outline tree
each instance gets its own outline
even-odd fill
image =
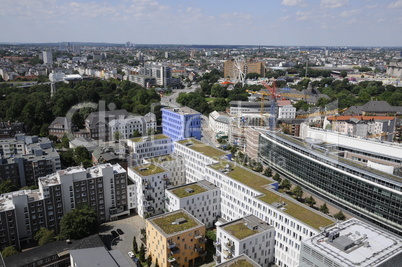
[[[134,236],[133,241],[133,250],[135,254],[138,254],[138,245],[136,240],[136,236]]]
[[[341,71],[340,74],[341,77],[343,78],[347,77],[347,72],[345,71]]]
[[[216,231],[214,230],[207,230],[206,232],[206,236],[209,240],[216,241]]]
[[[150,266],[151,266],[152,262],[152,257],[150,253],[147,259],[147,265]]]
[[[50,230],[42,227],[35,235],[34,238],[37,242],[38,240],[38,245],[41,246],[52,242],[55,241],[55,235],[54,230]]]
[[[3,259],[4,258],[6,258],[15,254],[18,254],[19,253],[14,246],[9,246],[5,248],[2,252]]]
[[[325,202],[324,204],[319,207],[319,209],[322,213],[327,214],[329,213],[329,210]]]
[[[263,173],[263,175],[268,177],[272,177],[272,169],[268,167],[268,168],[265,169]]]
[[[18,189],[13,183],[12,180],[5,180],[0,183],[0,194],[6,193],[10,192],[15,191]]]
[[[316,203],[315,199],[311,196],[307,198],[306,197],[305,202],[311,207],[313,207]]]
[[[338,220],[343,220],[341,221],[345,220],[346,217],[345,216],[342,212],[342,211],[337,212],[339,213],[334,214],[334,218]]]
[[[115,131],[117,132],[114,132],[114,140],[120,140],[120,139],[122,135],[119,131]]]
[[[133,137],[141,137],[142,136],[140,132],[138,130],[134,130],[133,133]]]
[[[141,243],[141,245],[139,253],[139,258],[141,262],[144,262],[145,260],[145,247],[143,243]]]
[[[281,184],[281,187],[286,190],[289,190],[290,189],[292,185],[290,181],[288,179],[284,179]]]
[[[80,239],[97,233],[99,228],[99,224],[96,211],[90,207],[86,205],[82,205],[65,214],[62,218],[60,223],[61,229],[59,237],[62,239]]]
[[[67,148],[69,148],[69,141],[70,141],[67,135],[65,134],[64,134],[61,140],[62,147]]]
[[[156,259],[155,266],[155,267],[159,267],[158,259]]]
[[[279,185],[282,181],[282,179],[278,173],[275,173],[274,177],[273,175],[273,179],[279,183]]]
[[[303,195],[303,191],[301,187],[298,184],[292,191],[293,195],[297,198],[295,199],[301,199]]]

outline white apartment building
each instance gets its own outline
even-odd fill
[[[216,111],[214,111],[209,114],[209,128],[216,134],[220,133],[220,134],[224,135],[228,135],[231,122],[231,117],[228,115],[223,114]]]
[[[137,203],[129,206],[136,207],[136,211],[142,218],[146,218],[154,216],[163,213],[164,205],[164,193],[166,186],[166,182],[171,176],[171,172],[167,171],[155,164],[149,164],[145,165],[142,165],[135,167],[128,168],[128,176],[131,181],[135,186],[136,197]]]
[[[159,166],[163,169],[170,172],[171,176],[167,178],[165,178],[165,180],[167,187],[177,186],[182,185],[186,183],[186,179],[185,170],[184,159],[174,155],[176,154],[170,154],[172,155],[168,155],[151,158],[148,158],[144,160],[144,164],[155,164]]]
[[[220,189],[213,184],[205,180],[202,180],[197,182],[170,188],[165,190],[165,207],[168,212],[184,209],[190,213],[199,220],[206,225],[207,228],[212,228],[220,214]]]
[[[172,154],[172,142],[171,138],[162,134],[155,135],[133,138],[126,140],[127,145],[130,149],[131,153],[131,158],[133,165],[141,164],[143,159],[147,158],[151,158],[166,155]]]
[[[192,182],[205,179],[219,187],[221,191],[221,214],[223,219],[230,221],[238,219],[251,214],[262,220],[275,228],[275,263],[279,266],[298,266],[301,240],[305,239],[319,232],[320,227],[325,227],[335,222],[333,219],[306,206],[283,194],[276,191],[278,186],[277,182],[228,161],[218,158],[224,155],[223,151],[211,147],[200,142],[196,143],[192,140],[182,140],[175,143],[175,152],[185,160],[187,178],[188,182]]]
[[[275,228],[253,215],[249,215],[244,217],[218,226],[217,229],[217,241],[215,242],[216,250],[215,261],[216,259],[217,264],[223,263],[243,254],[244,254],[256,262],[261,266],[270,266],[273,261],[274,256],[275,236]]]
[[[378,227],[369,224],[354,218],[338,224],[302,241],[302,246],[300,256],[300,267],[320,266],[325,267],[373,266],[400,266],[402,261],[402,240],[400,237],[385,231]]]
[[[130,116],[126,118],[118,118],[114,119],[109,122],[110,132],[111,139],[115,140],[117,139],[123,139],[132,138],[134,131],[138,131],[142,136],[155,133],[157,124],[155,115],[153,113],[149,113],[144,116]]]
[[[294,119],[296,116],[296,108],[291,105],[284,105],[286,106],[279,107],[278,110],[278,119]]]

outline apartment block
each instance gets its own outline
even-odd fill
[[[242,71],[246,74],[251,73],[257,73],[261,76],[265,76],[265,66],[264,62],[255,62],[248,60],[249,61],[245,61]],[[228,60],[224,62],[224,77],[227,78],[236,78],[237,74],[238,71],[236,65],[235,67],[235,62],[232,58],[232,60]]]
[[[143,116],[129,116],[125,118],[119,118],[111,120],[108,125],[109,125],[110,131],[109,139],[114,140],[132,138],[135,131],[137,131],[143,136],[147,135],[152,134],[156,131],[156,117],[153,113],[149,113]]]
[[[128,176],[131,181],[135,187],[136,199],[137,203],[130,204],[130,207],[135,207],[138,214],[143,218],[147,218],[162,213],[164,208],[164,191],[167,186],[167,182],[171,175],[171,173],[162,168],[155,164],[151,163],[152,164],[141,165],[134,167],[128,168]]]
[[[216,267],[232,267],[236,266],[253,267],[259,267],[261,266],[247,256],[243,254],[242,255],[235,257],[234,258],[224,262],[225,263],[217,264]],[[216,255],[214,255],[215,257],[216,259]]]
[[[162,130],[164,135],[171,137],[173,141],[181,140],[187,138],[193,137],[199,140],[201,139],[201,114],[193,109],[186,107],[179,108],[162,108]]]
[[[217,229],[217,239],[215,243],[216,249],[216,253],[215,258],[217,263],[223,263],[240,255],[245,254],[261,266],[270,266],[273,261],[274,256],[275,236],[275,228],[253,215],[249,215],[244,217],[218,226]]]
[[[143,75],[129,75],[128,80],[129,78],[129,81],[133,82],[142,86],[142,87],[149,88],[156,85],[156,78],[154,77]]]
[[[165,190],[165,207],[169,212],[181,209],[188,211],[190,213],[200,221],[205,224],[207,228],[212,228],[220,215],[220,189],[213,184],[205,180],[202,180],[197,182],[170,188]]]
[[[149,255],[150,254],[154,262],[158,259],[159,266],[163,267],[178,266],[190,267],[203,261],[206,254],[205,245],[206,241],[205,234],[205,225],[185,210],[178,210],[153,217],[146,220],[147,246]]]
[[[145,159],[144,161],[145,164],[152,163],[171,173],[171,176],[165,178],[166,186],[169,187],[182,185],[186,183],[186,177],[185,170],[184,159],[174,154],[169,155]]]
[[[172,154],[172,139],[166,135],[160,134],[159,135],[155,135],[133,138],[126,140],[127,145],[130,149],[130,154],[131,160],[133,165],[141,164],[143,159],[157,157]]]
[[[275,254],[274,263],[280,266],[298,266],[298,260],[300,252],[301,240],[309,237],[319,232],[320,227],[325,227],[334,223],[333,219],[296,201],[288,196],[277,191],[278,186],[277,182],[236,164],[223,158],[216,157],[216,152],[224,152],[200,142],[191,144],[195,140],[184,140],[175,142],[175,153],[182,156],[185,161],[187,178],[197,180],[206,180],[216,185],[221,191],[221,217],[227,221],[232,221],[251,214],[262,220],[275,228]]]
[[[307,239],[302,241],[300,257],[300,267],[320,266],[325,267],[371,266],[399,266],[402,261],[402,239],[398,236],[389,233],[377,227],[354,218],[347,221],[339,223],[332,227],[324,229],[323,231]]]

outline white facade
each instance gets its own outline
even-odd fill
[[[52,52],[50,51],[43,51],[42,56],[43,54],[43,60],[44,64],[49,64],[53,63]]]
[[[132,117],[118,119],[114,119],[109,122],[109,125],[112,139],[115,140],[116,138],[115,133],[118,132],[119,134],[119,139],[123,139],[132,138],[134,131],[138,131],[143,137],[149,133],[153,134],[156,130],[156,118],[151,116],[136,116]]]
[[[168,178],[165,179],[167,187],[177,186],[185,184],[186,182],[185,168],[184,159],[180,157],[178,157],[173,154],[169,155],[152,158],[148,158],[144,160],[144,164],[155,164],[162,168],[171,173],[171,176],[167,179]]]
[[[286,106],[279,107],[278,112],[278,119],[294,119],[296,116],[296,108],[291,105],[284,105]]]
[[[137,138],[127,139],[126,141],[127,145],[130,149],[132,151],[131,158],[134,165],[139,165],[142,161],[142,159],[168,155],[172,153],[172,141],[170,137],[160,134],[161,135],[150,136],[146,136]]]
[[[216,259],[217,263],[223,263],[233,258],[244,254],[256,262],[261,266],[271,266],[274,257],[275,235],[275,228],[253,215],[249,215],[249,216],[223,224],[217,227],[217,241],[215,242],[216,250]],[[241,232],[233,232],[232,229],[235,229]]]
[[[137,212],[142,218],[146,218],[151,217],[155,215],[163,213],[164,205],[164,191],[166,187],[166,181],[164,181],[170,177],[170,172],[169,172],[154,164],[147,165],[141,165],[137,167],[128,168],[128,176],[130,180],[134,183],[136,192],[137,204]]]
[[[165,207],[168,212],[184,209],[190,213],[199,220],[206,225],[207,228],[212,228],[217,219],[220,214],[220,192],[219,188],[207,181],[203,180],[202,181],[171,188],[165,190]]]
[[[224,135],[228,135],[229,131],[230,123],[230,118],[228,115],[226,116],[220,114],[216,111],[214,111],[209,114],[209,128],[216,134],[221,133]]]

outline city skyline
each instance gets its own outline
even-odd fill
[[[205,1],[188,1],[176,0],[158,1],[154,0],[92,1],[80,0],[72,2],[62,0],[28,1],[18,1],[4,0],[0,12],[0,23],[9,26],[4,28],[0,42],[38,43],[53,42],[92,42],[123,43],[127,41],[143,44],[190,44],[223,45],[262,45],[317,46],[401,46],[402,0],[379,1],[375,0],[360,0],[356,1],[344,0],[279,0],[274,2],[256,1],[252,4],[238,1],[213,2],[209,0]]]

